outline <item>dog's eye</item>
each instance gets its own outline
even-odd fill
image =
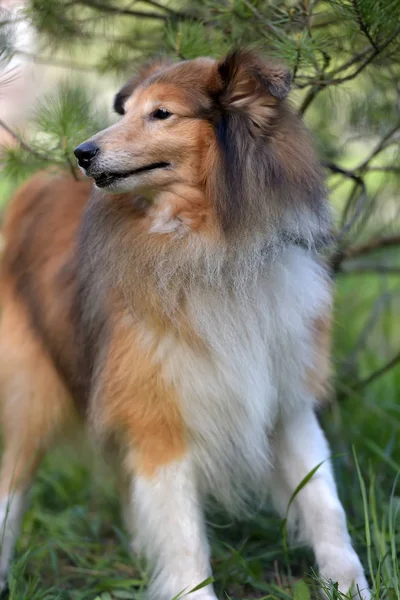
[[[157,108],[152,114],[153,119],[164,120],[170,117],[172,113],[166,109],[164,108]]]

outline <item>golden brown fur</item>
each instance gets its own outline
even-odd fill
[[[100,416],[99,429],[108,432],[116,432],[128,441],[128,447],[133,447],[127,458],[133,471],[150,475],[158,468],[182,456],[186,448],[184,425],[179,409],[179,403],[172,385],[167,385],[161,380],[157,366],[150,355],[137,352],[138,340],[141,336],[140,331],[135,331],[131,317],[127,315],[118,315],[108,350],[108,355],[105,361],[105,368],[101,375],[104,385],[103,400],[113,398],[112,402],[106,401],[105,405],[101,407],[102,399],[93,408],[93,420],[95,427]],[[135,401],[132,403],[132,390],[135,390]]]
[[[2,262],[3,336],[18,351],[18,343],[11,320],[20,314],[25,327],[24,353],[30,344],[35,346],[46,371],[62,389],[67,388],[80,410],[86,411],[91,390],[99,385],[95,371],[102,364],[105,396],[109,405],[93,411],[102,431],[124,428],[151,432],[153,419],[156,429],[165,411],[163,404],[171,392],[159,386],[153,367],[147,367],[135,340],[135,329],[119,336],[125,316],[117,307],[123,297],[134,305],[133,321],[138,319],[164,332],[169,328],[201,345],[187,320],[180,292],[182,281],[197,277],[192,263],[185,264],[184,256],[190,253],[188,238],[167,234],[149,237],[148,232],[165,204],[169,204],[169,217],[193,232],[201,232],[212,245],[226,246],[223,237],[234,231],[239,238],[265,221],[259,211],[268,210],[271,240],[279,235],[274,219],[284,225],[282,209],[273,199],[258,208],[261,181],[259,175],[263,160],[269,161],[266,184],[272,189],[274,177],[286,179],[286,191],[290,190],[290,179],[300,199],[302,187],[308,202],[313,188],[320,186],[318,170],[303,130],[295,117],[281,101],[287,94],[289,83],[286,71],[273,65],[266,67],[251,54],[231,55],[216,70],[214,61],[202,59],[175,67],[158,62],[143,70],[137,78],[127,84],[116,98],[116,109],[128,115],[121,123],[95,137],[105,153],[117,152],[125,143],[137,143],[142,125],[137,120],[137,107],[129,118],[129,109],[139,102],[144,107],[155,96],[160,104],[167,104],[181,116],[180,121],[160,134],[153,151],[139,143],[139,151],[149,161],[155,159],[161,145],[165,156],[182,157],[181,173],[167,185],[161,180],[157,205],[137,194],[109,195],[97,191],[89,203],[91,184],[87,181],[74,181],[67,175],[39,174],[27,183],[14,198],[4,226],[6,248]],[[160,274],[153,272],[157,259],[162,254],[168,255],[170,263],[176,263],[168,276],[163,296],[158,293]],[[166,404],[175,424],[164,424],[170,440],[184,437],[176,400]],[[248,173],[233,168],[243,152],[253,153],[256,158]],[[149,397],[149,387],[154,385],[154,401],[147,404],[144,424],[140,415],[140,396]],[[124,393],[130,394],[134,388],[138,404],[124,412]],[[272,155],[258,152],[258,142],[270,136]],[[325,330],[318,327],[316,343],[325,356]],[[129,361],[135,369],[123,373],[127,358],[125,336],[130,335]],[[312,379],[312,385],[320,392],[326,368]],[[254,130],[250,138],[241,130],[248,127]],[[180,430],[175,436],[169,436],[169,428]],[[103,274],[100,284],[96,274],[101,267]],[[219,109],[213,104],[219,93]],[[120,291],[114,293],[116,280]],[[230,116],[222,114],[224,106]]]
[[[290,84],[285,70],[274,66],[267,69],[249,54],[233,55],[215,71],[214,62],[204,58],[175,68],[158,62],[145,69],[122,89],[116,100],[116,109],[125,113],[138,100],[143,106],[155,96],[161,104],[168,104],[183,116],[171,134],[169,127],[157,143],[168,147],[166,154],[185,157],[182,167],[185,174],[160,189],[161,200],[155,208],[148,199],[128,194],[107,197],[99,191],[88,206],[91,184],[87,181],[74,182],[68,175],[39,174],[27,183],[14,198],[4,226],[6,248],[2,263],[3,330],[13,332],[9,314],[21,310],[27,343],[30,336],[46,369],[55,380],[60,376],[60,388],[66,386],[80,409],[86,410],[96,365],[100,356],[107,376],[104,391],[110,404],[95,416],[104,420],[100,429],[141,428],[140,408],[129,408],[131,414],[123,414],[123,388],[141,395],[143,377],[151,385],[152,377],[136,347],[134,331],[130,331],[130,362],[136,366],[128,377],[121,372],[126,361],[121,360],[118,369],[112,365],[122,356],[126,344],[115,333],[121,330],[113,287],[118,279],[122,294],[134,301],[136,316],[164,331],[170,326],[164,316],[170,311],[176,311],[180,302],[179,289],[182,278],[190,277],[184,264],[175,265],[164,297],[159,296],[152,267],[160,253],[170,253],[170,260],[181,261],[189,241],[166,234],[148,238],[149,229],[166,202],[170,201],[170,216],[194,232],[201,232],[217,244],[225,245],[215,218],[217,214],[226,233],[240,226],[242,234],[262,221],[260,214],[246,206],[246,192],[236,201],[237,193],[253,179],[250,203],[258,202],[257,175],[263,157],[260,153],[245,181],[237,179],[244,173],[234,172],[226,161],[239,159],[216,147],[230,137],[226,149],[230,154],[235,143],[231,136],[243,136],[236,144],[236,152],[257,152],[257,145],[264,135],[271,135],[277,158],[271,157],[267,177],[285,177],[279,170],[287,169],[286,180],[292,179],[297,191],[303,186],[309,192],[315,166],[304,132],[292,114],[281,102]],[[130,120],[97,137],[103,152],[114,152],[139,136],[135,111]],[[168,390],[154,391],[154,412],[147,406],[145,431],[151,431],[150,421],[159,422]],[[213,101],[225,79],[230,81],[220,97],[220,105],[231,112],[232,125],[213,106]],[[178,334],[195,338],[183,310],[179,311]],[[254,149],[244,147],[245,135],[239,130],[249,126],[254,128]],[[93,269],[101,264],[108,265],[100,289]],[[272,224],[282,210],[266,204]],[[311,378],[316,390],[321,391],[321,369],[319,375]],[[324,331],[317,328],[317,346],[322,350]],[[11,335],[8,344],[17,345],[16,336]],[[264,96],[264,85],[272,90],[271,95]],[[250,111],[250,120],[246,122],[241,115]],[[148,84],[139,85],[147,76]],[[277,234],[271,227],[271,237]]]
[[[307,385],[311,392],[321,403],[328,398],[332,374],[331,357],[331,313],[321,316],[314,321],[314,336],[315,344],[314,348],[316,359],[312,369],[308,372]]]

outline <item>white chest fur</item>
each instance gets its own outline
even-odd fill
[[[269,265],[248,290],[241,294],[225,293],[219,289],[193,289],[187,299],[187,308],[193,328],[209,349],[208,354],[201,353],[188,344],[166,336],[157,345],[157,354],[166,379],[173,382],[178,391],[185,420],[189,429],[200,480],[229,509],[235,510],[246,497],[245,490],[259,488],[268,473],[270,462],[268,433],[272,431],[279,415],[289,413],[301,403],[313,403],[305,383],[306,373],[315,359],[313,344],[312,325],[315,318],[324,314],[329,306],[330,294],[326,273],[311,254],[300,248],[294,247],[285,251],[284,255]]]

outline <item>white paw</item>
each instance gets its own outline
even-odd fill
[[[209,592],[205,592],[201,593],[201,590],[191,593],[182,593],[182,595],[179,595],[179,600],[218,600],[217,597]],[[155,598],[162,600],[173,600],[171,599],[177,595],[172,596],[170,594],[168,597],[164,595],[163,596],[157,595],[156,597],[151,590],[148,590],[146,597],[145,595],[146,600],[155,600]]]
[[[325,553],[324,559],[319,561],[319,569],[321,578],[326,581],[329,580],[338,584],[340,592],[347,595],[354,600],[370,600],[371,594],[361,563],[355,551],[351,548],[334,548],[330,547],[328,552]]]
[[[362,572],[357,576],[352,576],[343,578],[339,578],[338,582],[339,591],[348,596],[353,600],[370,600],[371,594],[369,587],[363,572]]]
[[[372,596],[367,581],[363,575],[362,578],[358,580],[353,583],[350,589],[351,598],[355,600],[370,600]]]
[[[189,590],[193,589],[193,585],[184,589],[182,589],[177,593],[172,590],[179,589],[177,585],[171,586],[168,581],[155,580],[151,583],[145,596],[146,600],[171,600],[177,596],[180,600],[218,600],[214,593],[212,585],[208,585],[190,593]]]

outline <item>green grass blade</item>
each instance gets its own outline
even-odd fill
[[[368,502],[365,483],[363,478],[361,472],[359,464],[354,446],[353,447],[353,454],[357,472],[362,498],[364,514],[365,526],[365,530],[367,550],[367,556],[370,576],[375,588],[375,574],[372,563],[372,552],[371,535],[369,517]]]

